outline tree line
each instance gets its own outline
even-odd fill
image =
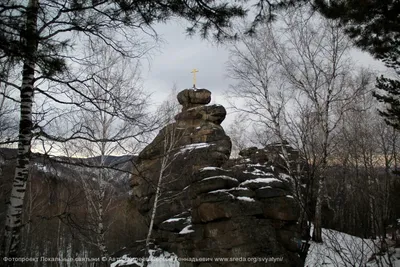
[[[305,238],[309,239],[308,233],[312,222],[313,228],[312,240],[319,242],[323,242],[322,227],[328,227],[367,238],[386,237],[386,229],[394,226],[399,216],[398,191],[399,186],[398,171],[398,152],[399,148],[398,133],[391,121],[384,121],[380,114],[388,119],[385,107],[379,104],[380,84],[382,76],[375,81],[376,73],[372,70],[356,65],[351,55],[354,46],[346,29],[342,26],[340,21],[328,20],[323,16],[314,13],[310,6],[287,9],[279,14],[275,24],[268,24],[261,28],[256,36],[249,37],[243,34],[240,42],[233,45],[228,66],[229,75],[235,81],[227,92],[234,110],[238,113],[238,118],[232,127],[233,140],[239,148],[255,144],[264,146],[271,142],[288,143],[296,148],[300,153],[300,163],[291,160],[287,150],[283,144],[281,155],[285,162],[284,166],[295,180],[296,198],[302,209],[302,215],[300,222]],[[244,121],[249,123],[240,125]]]

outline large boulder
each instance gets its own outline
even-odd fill
[[[209,106],[203,106],[191,107],[193,108],[183,110],[183,111],[175,116],[176,121],[192,121],[201,120],[209,122],[212,122],[219,125],[225,118],[226,116],[226,111],[224,107],[219,105],[213,105]]]
[[[208,104],[211,100],[211,93],[209,90],[205,89],[186,89],[178,93],[177,97],[178,101],[183,107],[183,111],[188,109],[194,107],[200,106]]]

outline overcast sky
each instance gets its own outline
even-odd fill
[[[218,46],[212,42],[204,40],[197,36],[189,37],[185,34],[185,27],[175,22],[159,25],[155,27],[157,32],[164,40],[158,52],[154,52],[150,63],[150,67],[145,66],[143,73],[144,86],[147,91],[154,92],[152,101],[160,103],[169,95],[174,84],[176,84],[178,92],[182,90],[193,86],[193,76],[191,72],[195,67],[199,72],[196,75],[197,79],[196,88],[206,88],[212,92],[212,103],[217,103],[226,106],[227,102],[225,101],[223,93],[227,90],[230,82],[226,75],[226,65],[229,55],[226,47]]]
[[[227,77],[226,68],[226,64],[229,58],[228,48],[222,45],[218,46],[210,41],[204,40],[197,36],[189,37],[185,34],[185,27],[181,23],[173,22],[169,22],[165,24],[158,25],[154,28],[164,41],[158,52],[154,52],[149,67],[145,66],[143,72],[144,86],[147,91],[154,92],[153,97],[153,101],[157,103],[161,103],[171,91],[172,86],[176,84],[178,91],[192,87],[192,76],[191,71],[194,67],[200,71],[197,74],[197,88],[206,88],[212,92],[212,103],[224,105],[226,109],[228,106],[224,93],[233,82]],[[368,54],[355,50],[352,54],[355,62],[359,65],[372,68],[378,71],[384,71],[383,64],[372,59]],[[227,127],[232,121],[234,116],[228,111],[228,115],[222,126]]]

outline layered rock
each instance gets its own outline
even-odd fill
[[[174,231],[179,238],[174,240],[173,246],[170,242],[171,237],[164,234],[164,246],[168,249],[175,251],[181,256],[201,258],[217,257],[232,258],[245,258],[249,261],[256,258],[265,260],[275,258],[277,262],[264,262],[252,263],[251,266],[302,266],[302,260],[298,257],[300,239],[297,222],[299,215],[299,208],[292,194],[292,179],[287,175],[279,172],[269,163],[262,164],[249,161],[249,158],[244,158],[229,169],[207,167],[199,170],[194,176],[194,183],[190,186],[191,208],[191,213],[186,215],[185,219],[187,223],[182,228]],[[249,262],[232,261],[224,263],[218,262],[207,262],[208,266],[248,266]],[[187,264],[182,266],[201,266],[203,265]],[[189,228],[192,232],[182,231]]]
[[[242,158],[233,165],[228,162],[231,146],[230,140],[220,125],[226,114],[225,108],[218,105],[208,105],[212,94],[206,89],[195,90],[187,89],[178,94],[178,99],[183,107],[182,112],[175,116],[176,121],[162,129],[154,141],[139,154],[138,167],[133,178],[133,195],[137,208],[144,217],[148,218],[154,199],[155,188],[151,184],[156,184],[160,173],[161,162],[167,152],[169,136],[173,136],[176,141],[172,150],[173,159],[166,173],[171,174],[164,180],[163,195],[171,197],[157,208],[157,216],[154,235],[157,245],[170,252],[174,252],[180,257],[210,258],[217,257],[241,259],[243,261],[219,262],[208,261],[200,262],[181,262],[179,266],[249,266],[249,259],[260,258],[258,263],[251,262],[253,266],[303,266],[297,254],[299,241],[297,222],[299,215],[299,208],[292,194],[292,182],[290,177],[279,168],[273,167],[280,155],[274,150],[251,148],[241,152]],[[275,258],[276,262],[267,261]]]
[[[162,192],[163,198],[169,198],[157,209],[156,225],[174,214],[178,214],[190,208],[188,193],[189,186],[192,182],[192,174],[201,168],[207,166],[219,167],[228,160],[231,150],[231,141],[220,125],[226,115],[226,111],[222,106],[216,105],[205,106],[211,101],[211,92],[205,89],[186,89],[178,94],[178,99],[183,107],[183,111],[175,116],[175,122],[164,127],[155,138],[139,155],[133,177],[133,198],[136,207],[142,215],[148,218],[154,201],[155,193],[155,187],[159,178],[162,162],[167,163],[168,167],[163,173]]]

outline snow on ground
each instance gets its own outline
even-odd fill
[[[140,266],[143,266],[141,262],[140,262],[135,258],[131,258],[126,255],[124,255],[118,260],[112,263],[110,266],[111,267],[123,266],[131,264],[136,264]]]
[[[389,267],[387,259],[383,257],[377,258],[379,262],[367,262],[377,250],[377,246],[372,239],[364,239],[344,233],[328,229],[323,229],[323,237],[324,243],[320,243],[310,242],[311,245],[309,249],[305,264],[304,266],[309,267],[323,266],[328,267],[351,267],[355,266],[382,267]],[[393,263],[392,267],[400,267],[400,248],[399,251],[391,256]],[[398,254],[398,258],[396,261],[396,254]]]
[[[320,243],[310,242],[311,245],[305,263],[305,267],[366,267],[400,267],[400,248],[393,248],[389,251],[391,256],[389,262],[388,254],[376,257],[375,260],[368,262],[372,255],[377,251],[377,247],[373,240],[368,239],[364,239],[330,229],[323,229],[323,235],[324,243]],[[179,263],[175,254],[163,251],[160,256],[160,250],[150,250],[150,262],[148,267],[179,267]],[[125,255],[110,265],[110,267],[114,267],[125,266],[131,264],[135,264],[140,267],[142,267],[143,263],[140,258],[129,257]],[[187,234],[193,232],[192,225],[188,225],[178,234]],[[246,197],[237,197],[242,200],[248,201]]]
[[[394,248],[390,250],[389,254],[391,255],[389,259],[389,255],[386,253],[385,255],[381,256],[377,256],[375,260],[367,264],[366,267],[400,267],[400,248]]]
[[[179,262],[177,261],[177,257],[175,254],[164,251],[159,256],[159,251],[154,250],[150,250],[150,261],[148,265],[148,267],[179,267]],[[111,264],[110,267],[115,267],[124,266],[132,264],[136,264],[137,266],[142,267],[143,266],[143,262],[140,258],[128,257],[126,254],[119,259]]]

